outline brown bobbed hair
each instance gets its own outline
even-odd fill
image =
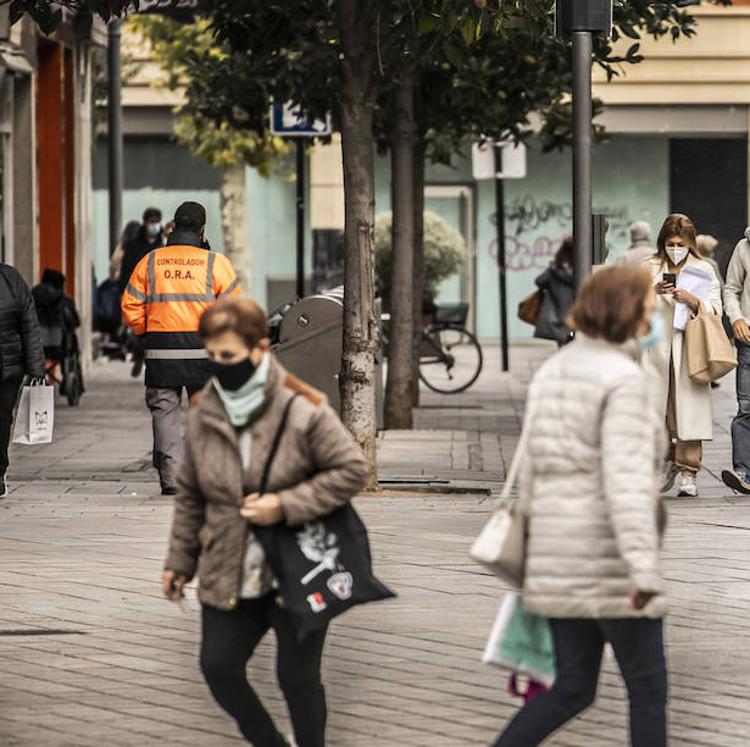
[[[652,278],[647,270],[637,267],[605,267],[587,278],[582,286],[571,312],[568,324],[588,337],[604,339],[612,343],[623,343],[636,336],[645,311],[645,301],[652,287]]]
[[[204,341],[229,331],[233,332],[241,337],[247,347],[251,349],[257,346],[260,341],[267,337],[268,331],[266,313],[258,304],[249,299],[225,299],[218,302],[203,313],[199,326],[199,334]]]
[[[666,244],[667,240],[674,236],[679,236],[686,244],[690,252],[695,256],[701,258],[697,248],[695,225],[692,220],[686,215],[678,213],[673,213],[666,218],[660,230],[657,240],[657,257],[666,263],[669,259],[666,250]]]

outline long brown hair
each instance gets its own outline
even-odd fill
[[[664,263],[668,263],[669,258],[666,252],[666,241],[673,236],[679,236],[687,245],[690,253],[697,258],[701,258],[697,248],[696,235],[695,227],[693,221],[686,215],[678,213],[673,213],[668,216],[664,222],[660,230],[657,241],[657,252],[656,256]]]
[[[651,275],[644,268],[615,266],[602,268],[588,277],[582,286],[571,312],[568,322],[573,328],[592,338],[601,338],[613,343],[622,343],[636,336],[645,311],[645,301],[652,287]]]

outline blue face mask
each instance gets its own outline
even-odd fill
[[[646,351],[654,347],[662,338],[664,331],[663,321],[662,317],[658,312],[654,312],[651,319],[649,332],[645,335],[638,338],[639,345],[642,350]]]

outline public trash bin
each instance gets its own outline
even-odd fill
[[[324,393],[333,407],[340,412],[339,378],[342,354],[343,320],[343,287],[338,287],[321,294],[306,297],[286,307],[281,307],[273,313],[271,323],[274,328],[272,336],[274,343],[272,347],[282,365],[304,381]],[[376,403],[379,427],[381,426],[384,395],[379,355],[376,361]]]

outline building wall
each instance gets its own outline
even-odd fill
[[[750,4],[734,2],[731,7],[715,6],[707,3],[686,9],[697,18],[697,33],[692,38],[682,38],[675,44],[668,36],[657,40],[646,37],[640,41],[640,51],[647,58],[640,64],[623,66],[622,74],[608,84],[602,71],[594,69],[595,93],[608,105],[639,104],[671,105],[726,104],[750,104]],[[618,48],[624,52],[634,41],[625,37]]]
[[[182,200],[194,200],[204,205],[207,212],[207,237],[213,249],[223,250],[220,225],[219,172],[189,153],[188,149],[164,137],[126,138],[123,207],[124,221],[140,220],[144,209],[151,206],[161,208],[166,223]],[[281,164],[279,174],[264,179],[255,169],[247,169],[247,213],[252,255],[252,295],[264,306],[267,302],[267,282],[269,278],[293,280],[295,256],[295,183],[290,177],[289,164]],[[95,275],[99,283],[107,277],[109,266],[107,172],[106,141],[99,140],[95,149],[93,172],[93,212],[92,229]]]
[[[546,268],[562,238],[571,231],[570,152],[543,154],[532,141],[528,153],[528,177],[506,181],[506,247],[511,338],[530,337],[531,328],[516,319],[515,310],[519,301],[532,290],[535,277]],[[636,220],[648,220],[655,232],[669,210],[669,141],[667,137],[614,136],[609,142],[596,146],[594,154],[594,210],[610,216],[609,243],[614,254],[627,248],[627,225]],[[125,220],[139,219],[144,209],[152,205],[162,208],[166,220],[182,200],[193,199],[207,207],[208,237],[213,248],[220,249],[218,173],[188,153],[184,147],[162,138],[139,138],[126,141],[124,209]],[[264,180],[255,170],[247,169],[247,212],[253,259],[252,294],[262,305],[269,305],[269,283],[292,283],[295,269],[295,184],[287,175],[276,175]],[[481,339],[495,340],[499,331],[498,275],[496,257],[494,183],[473,181],[469,157],[457,157],[452,167],[430,166],[427,173],[427,190],[457,186],[475,195],[470,241],[474,246],[475,328]],[[92,233],[97,281],[101,282],[108,273],[106,169],[106,151],[101,141],[95,150]],[[323,178],[334,166],[321,166],[313,172],[311,224],[316,227],[337,228],[342,214],[336,203],[342,198],[331,177]],[[389,159],[376,158],[376,215],[390,210]],[[427,204],[461,231],[463,227],[457,201],[446,196],[428,197]],[[462,294],[455,278],[443,284],[441,301],[458,301]],[[309,275],[311,259],[310,243],[311,231],[308,226],[306,256]],[[319,183],[331,199],[325,200],[316,190]],[[340,157],[336,151],[327,152],[330,160]]]
[[[529,337],[533,329],[516,318],[515,311],[520,300],[533,289],[535,277],[547,267],[562,238],[571,232],[571,151],[543,153],[533,140],[527,152],[528,169],[526,178],[505,181],[506,254],[509,319],[509,335],[514,338]],[[628,246],[627,228],[634,220],[646,220],[655,232],[669,211],[669,139],[661,136],[641,137],[616,135],[608,142],[595,146],[593,158],[594,180],[594,211],[609,216],[608,242],[613,256]],[[430,166],[427,172],[427,191],[437,185],[467,185],[475,191],[475,330],[482,339],[495,339],[499,333],[499,289],[495,216],[495,195],[493,181],[473,182],[470,159],[467,154],[456,158],[452,167]],[[376,214],[390,210],[389,166],[386,157],[376,160]],[[448,200],[428,197],[427,208],[435,210],[457,229],[461,228],[455,205]],[[459,300],[455,282],[447,281],[439,300],[451,302]]]

